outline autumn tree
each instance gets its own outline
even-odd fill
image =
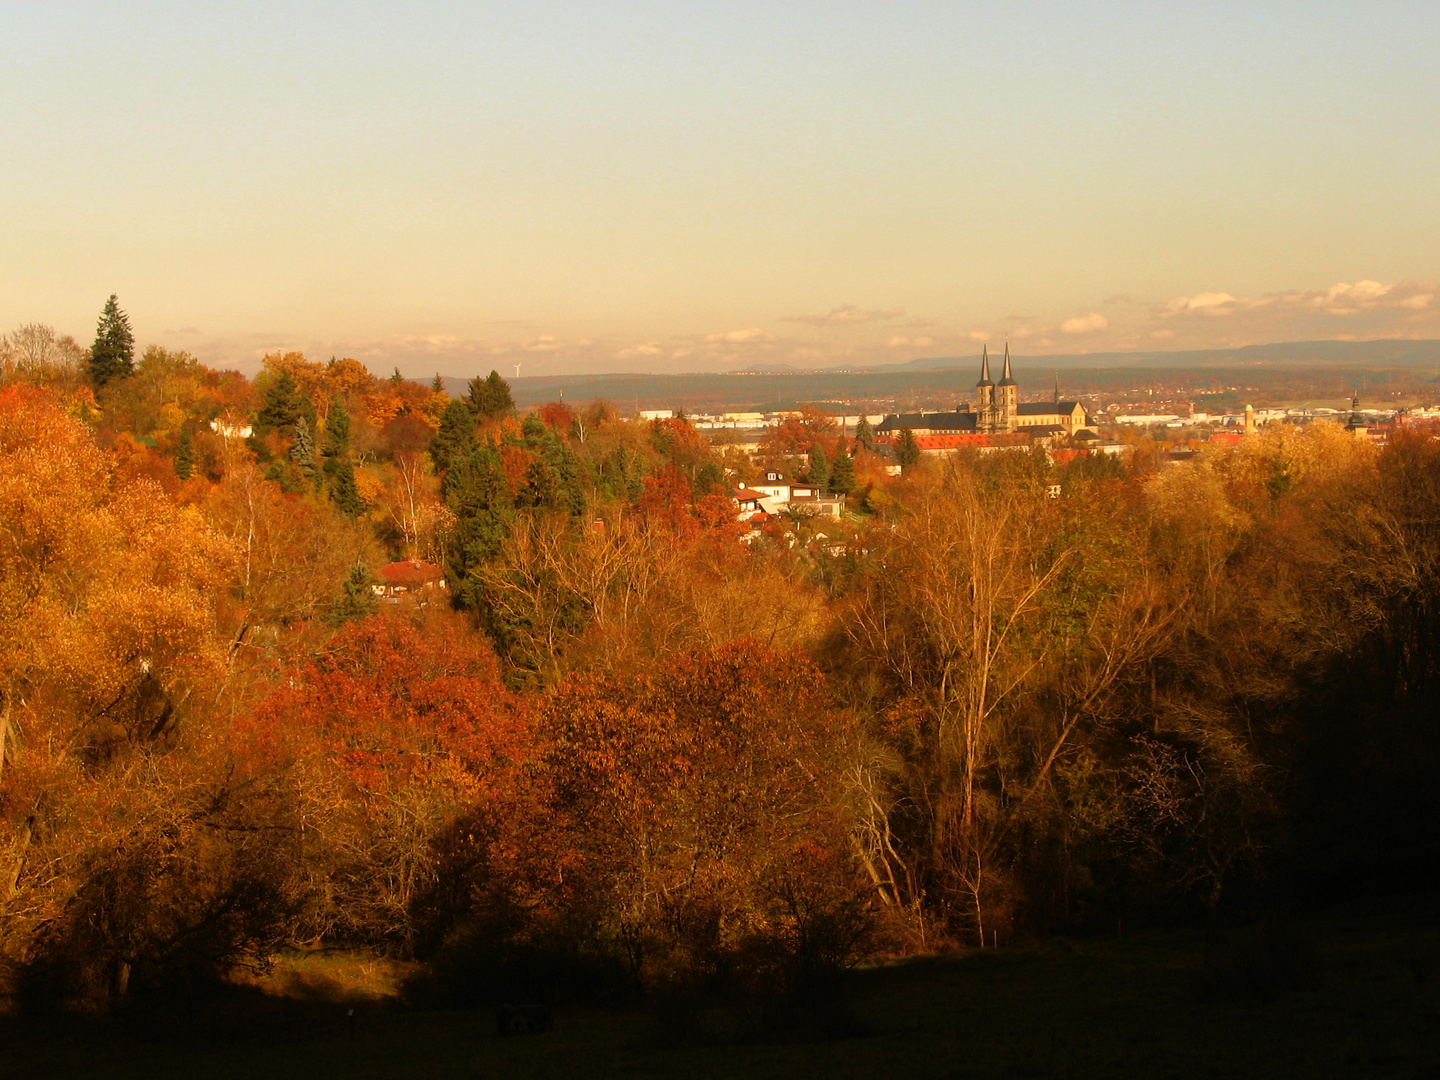
[[[283,884],[270,893],[275,917],[259,914],[269,856],[258,843],[214,846],[225,782],[205,754],[207,710],[228,671],[227,581],[237,560],[236,546],[209,528],[196,509],[175,506],[154,483],[122,479],[85,428],[43,395],[25,396],[13,388],[0,392],[0,516],[8,523],[0,544],[0,810],[6,821],[0,912],[0,949],[12,971],[18,964],[30,992],[63,1000],[122,999],[133,975],[227,962],[261,940],[281,921]],[[250,889],[256,904],[229,917],[220,914]]]
[[[88,366],[89,354],[71,336],[58,334],[53,328],[36,322],[20,326],[0,339],[0,383],[23,381],[36,385],[53,384],[68,386],[80,379]]]
[[[557,798],[572,854],[566,889],[566,904],[619,946],[638,979],[652,984],[685,972],[711,972],[737,961],[760,938],[795,956],[797,920],[809,913],[826,942],[812,944],[838,964],[851,960],[868,918],[848,856],[837,783],[851,738],[849,718],[828,701],[819,674],[802,655],[774,653],[752,643],[738,643],[712,653],[690,652],[644,675],[568,682],[546,712]]]
[[[903,907],[929,895],[951,925],[978,940],[983,931],[1013,918],[1019,889],[1012,845],[1025,831],[1030,815],[1051,801],[1056,765],[1064,761],[1078,730],[1107,716],[1120,681],[1136,663],[1153,655],[1170,621],[1155,589],[1122,546],[1097,547],[1068,518],[1074,507],[1047,499],[1043,478],[1026,479],[1026,462],[1004,462],[991,476],[956,467],[914,501],[882,556],[888,572],[862,581],[863,596],[844,625],[858,665],[887,673],[893,690],[884,699],[881,743],[905,765],[898,772],[858,770],[855,776],[864,807],[866,866],[881,897]]]
[[[536,803],[544,797],[544,785],[526,772],[537,756],[531,710],[501,686],[493,656],[455,616],[433,611],[424,633],[408,619],[376,616],[350,623],[235,727],[234,748],[249,777],[281,771],[291,777],[314,821],[322,823],[316,853],[325,888],[324,904],[312,913],[312,928],[396,949],[406,956],[435,948],[472,906],[496,890],[521,890],[528,831],[540,821]]]

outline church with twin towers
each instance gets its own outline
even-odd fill
[[[1019,385],[1013,377],[1007,342],[999,382],[992,381],[988,347],[982,349],[980,376],[975,388],[975,399],[970,403],[958,406],[953,412],[931,413],[901,413],[889,415],[875,428],[878,437],[894,436],[907,427],[919,438],[950,436],[985,436],[1018,433],[1039,437],[1072,436],[1089,425],[1083,405],[1077,401],[1061,401],[1057,384],[1052,401],[1019,402]]]

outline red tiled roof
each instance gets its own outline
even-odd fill
[[[418,584],[443,579],[444,573],[438,566],[414,559],[394,562],[383,567],[378,572],[379,579],[390,584]]]

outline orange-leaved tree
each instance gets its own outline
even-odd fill
[[[235,752],[250,776],[288,775],[304,812],[318,830],[312,854],[328,900],[313,929],[393,947],[409,955],[434,945],[477,899],[496,889],[523,888],[522,876],[531,854],[530,831],[543,793],[529,773],[537,752],[531,707],[503,687],[493,654],[460,616],[430,610],[424,633],[404,617],[379,615],[351,624],[335,636],[235,729]]]
[[[602,939],[618,943],[641,982],[724,967],[750,951],[825,954],[840,962],[850,959],[866,920],[850,858],[839,784],[854,738],[850,716],[833,707],[819,670],[801,654],[776,652],[749,641],[675,658],[643,676],[571,679],[551,701],[546,720],[557,811],[570,849],[566,904],[584,911]]]

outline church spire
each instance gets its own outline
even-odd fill
[[[993,385],[991,380],[988,359],[988,345],[982,344],[982,367],[980,379],[977,383],[977,387],[983,387]]]
[[[1011,372],[1010,358],[1007,339],[1005,346],[1003,370],[1002,380],[998,385],[1005,386],[1014,385],[1014,381]]]
[[[1058,370],[1054,376],[1054,403],[1058,405],[1060,401],[1060,396],[1058,380]]]

